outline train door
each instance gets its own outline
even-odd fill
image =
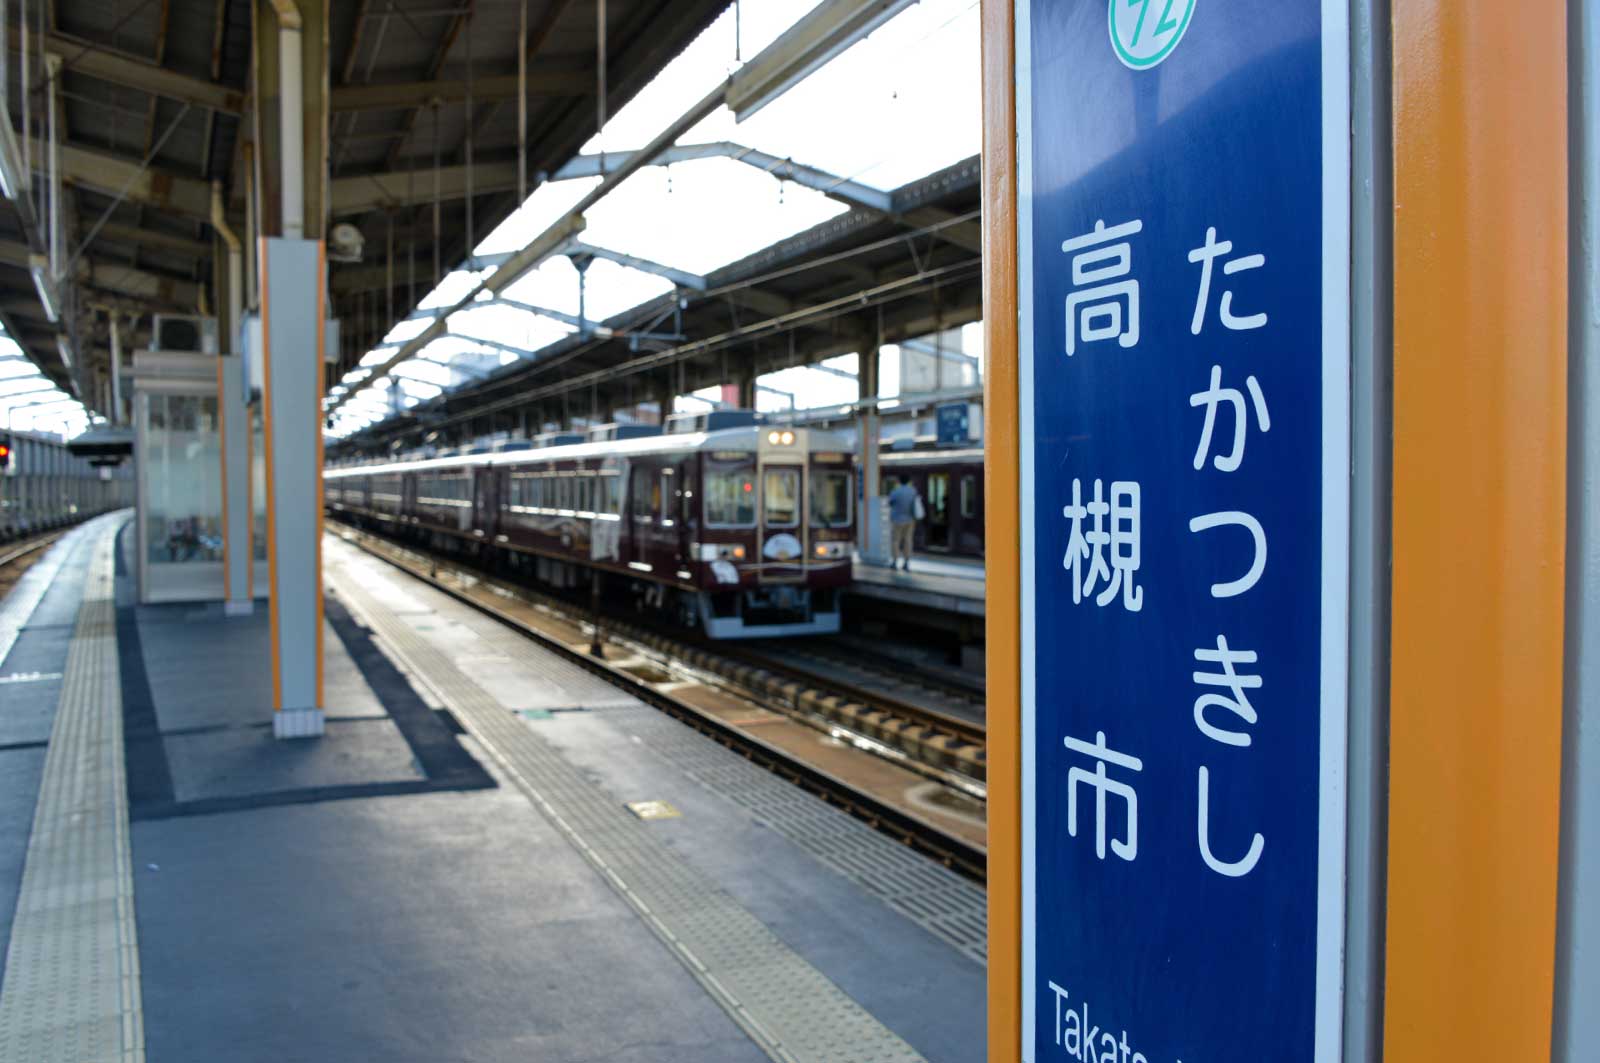
[[[803,578],[803,566],[808,550],[809,531],[806,526],[805,499],[805,468],[803,464],[767,460],[760,467],[761,503],[758,513],[757,546],[760,552],[762,580],[795,581]]]
[[[675,520],[676,524],[677,570],[682,571],[688,569],[692,560],[690,543],[696,538],[698,527],[696,516],[696,502],[699,493],[695,475],[697,463],[691,459],[678,463],[676,477]]]
[[[627,546],[625,552],[630,565],[649,564],[656,512],[653,497],[658,488],[655,468],[634,462],[629,469],[629,486],[627,500]]]
[[[948,551],[951,544],[951,522],[949,490],[950,476],[949,472],[930,472],[927,479],[926,508],[927,512],[926,529],[926,547],[933,550]]]
[[[498,524],[500,470],[490,467],[482,467],[473,471],[474,487],[472,498],[472,530],[475,538],[492,540]]]
[[[960,553],[981,556],[983,552],[983,514],[981,508],[981,488],[978,473],[964,470],[960,476],[958,520],[954,549]]]

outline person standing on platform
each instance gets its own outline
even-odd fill
[[[892,568],[899,567],[909,572],[909,563],[914,546],[915,534],[918,521],[924,516],[925,510],[921,497],[911,483],[908,475],[900,474],[898,485],[890,493],[888,497],[892,535]]]

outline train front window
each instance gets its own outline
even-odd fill
[[[850,507],[850,475],[847,471],[813,469],[811,481],[811,523],[813,527],[826,528],[848,527],[851,518]]]
[[[709,526],[732,527],[746,527],[755,525],[756,505],[755,467],[752,461],[738,460],[717,460],[707,458],[703,488],[705,521]]]
[[[765,473],[763,489],[765,524],[770,527],[792,527],[798,523],[800,504],[799,470],[794,468],[768,468]]]

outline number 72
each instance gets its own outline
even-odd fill
[[[1153,32],[1157,37],[1177,29],[1178,23],[1171,16],[1175,0],[1165,0],[1161,15]],[[1142,28],[1153,0],[1126,0],[1129,7],[1139,6],[1140,10],[1129,47],[1137,45],[1142,34]]]

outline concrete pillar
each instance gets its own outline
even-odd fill
[[[262,247],[262,311],[266,341],[263,397],[267,462],[268,557],[275,733],[278,737],[312,737],[323,733],[323,636],[321,557],[322,492],[323,304],[325,266],[321,241],[267,238]]]
[[[323,243],[327,207],[328,59],[327,0],[275,0],[255,6],[255,172],[261,237],[256,271],[264,350],[262,409],[265,447],[268,579],[275,736],[282,738],[318,736],[323,732],[323,632],[321,559],[322,483],[322,402],[325,384],[326,264]]]

